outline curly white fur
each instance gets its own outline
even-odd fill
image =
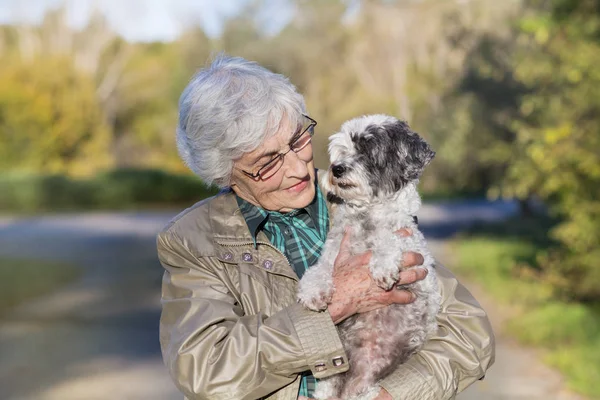
[[[350,371],[319,381],[314,397],[322,400],[335,397],[345,400],[368,400],[374,398],[379,390],[377,383],[422,347],[428,337],[437,330],[436,317],[440,302],[433,257],[428,249],[424,238],[413,218],[422,203],[416,187],[419,180],[408,173],[412,167],[419,169],[418,176],[434,154],[416,133],[409,130],[406,124],[392,117],[377,115],[354,119],[344,124],[340,132],[332,136],[329,147],[332,166],[328,171],[326,185],[330,194],[342,201],[333,217],[333,227],[329,234],[320,260],[305,273],[299,285],[298,300],[311,310],[326,310],[335,289],[332,276],[334,265],[346,227],[351,227],[351,248],[356,255],[371,249],[373,253],[369,267],[374,281],[384,289],[392,289],[397,282],[404,252],[411,251],[423,254],[424,260],[423,267],[429,272],[425,279],[402,287],[416,294],[416,301],[406,305],[393,305],[366,313],[354,315],[337,326],[349,360]],[[402,237],[395,233],[399,228],[411,228],[413,235]],[[407,157],[412,152],[422,153],[415,158]],[[344,166],[335,173],[331,172],[334,166]],[[387,151],[381,146],[394,146],[393,150]],[[383,171],[396,166],[398,171]],[[419,163],[423,165],[405,165],[401,163]]]

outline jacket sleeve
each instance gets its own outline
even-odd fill
[[[454,399],[457,393],[484,376],[485,372],[494,362],[494,337],[491,326],[485,312],[464,286],[445,268],[438,264],[436,268],[438,280],[442,293],[442,304],[437,318],[438,322],[438,333],[426,343],[422,350],[398,368],[381,382],[381,386],[389,392],[394,400],[439,400]]]
[[[307,311],[300,304],[293,304],[269,316],[262,313],[247,315],[228,289],[216,269],[225,267],[219,261],[210,257],[196,257],[186,245],[186,241],[166,231],[158,235],[157,244],[159,259],[165,269],[162,292],[162,311],[160,329],[160,340],[164,361],[176,385],[190,399],[257,399],[268,395],[295,381],[298,373],[310,369],[316,377],[324,377],[347,370],[347,361],[338,366],[340,357],[345,360],[345,354],[336,329],[328,313]]]

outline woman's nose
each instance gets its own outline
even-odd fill
[[[291,150],[285,157],[284,162],[288,164],[288,169],[294,173],[297,177],[302,177],[306,176],[308,170],[307,166],[308,162],[302,159],[298,154]]]

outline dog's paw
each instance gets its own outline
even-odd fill
[[[317,381],[316,388],[313,394],[313,398],[316,400],[335,400],[335,384],[328,378]]]
[[[315,311],[322,311],[326,309],[329,303],[330,299],[328,300],[326,296],[307,298],[305,299],[299,296],[298,301],[305,307],[310,310]]]
[[[322,311],[327,309],[328,305],[331,301],[333,294],[333,289],[331,288],[320,287],[318,290],[304,291],[300,290],[297,297],[298,298],[298,302],[307,308],[314,311]]]
[[[305,306],[307,308],[314,311],[321,311],[326,309],[332,298],[334,290],[333,281],[331,274],[327,269],[321,268],[317,265],[307,270],[299,283],[297,296],[298,302]]]

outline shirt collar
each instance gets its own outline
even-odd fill
[[[274,211],[268,211],[243,199],[236,194],[235,196],[240,210],[246,222],[254,242],[255,248],[258,233],[260,232],[269,218],[274,219],[283,219],[292,218],[303,212],[306,212],[316,225],[316,223],[318,216],[318,206],[319,198],[321,195],[319,186],[317,180],[316,173],[315,175],[315,196],[309,205],[301,209],[296,209],[284,214]]]
[[[254,242],[255,248],[258,234],[266,222],[269,216],[268,212],[262,208],[252,204],[245,200],[240,197],[236,194],[235,196],[240,210],[245,220],[251,235]]]

